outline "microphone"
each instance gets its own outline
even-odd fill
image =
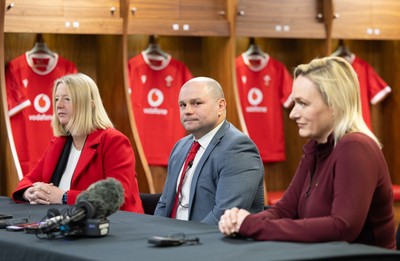
[[[78,205],[81,202],[90,202],[93,206],[95,211],[91,218],[103,218],[109,216],[115,212],[121,207],[124,202],[124,191],[122,186],[120,182],[114,178],[107,178],[107,179],[96,182],[89,186],[88,190],[84,191],[78,195],[76,203],[77,201]]]
[[[60,213],[59,209],[54,208],[50,208],[49,210],[48,208],[47,214],[47,218],[51,218],[57,216],[61,215],[60,214]]]
[[[108,233],[108,220],[105,218],[117,211],[122,205],[124,201],[124,191],[120,182],[113,178],[106,178],[108,179],[98,181],[89,186],[89,188],[78,195],[76,202],[77,204],[71,207],[62,210],[60,215],[49,218],[42,223],[39,228],[42,233],[50,233],[60,227],[60,231],[66,235],[77,234],[82,233],[82,229],[85,230],[86,223],[93,222],[99,226],[106,227]],[[104,231],[99,231],[100,233],[104,233]],[[107,226],[103,225],[107,222]]]

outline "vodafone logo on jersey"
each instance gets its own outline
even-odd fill
[[[44,113],[48,111],[51,105],[51,101],[49,97],[45,94],[40,94],[35,97],[33,105],[34,105],[35,110],[39,112],[40,113]]]
[[[256,106],[260,104],[263,99],[263,93],[257,88],[254,87],[250,89],[248,93],[248,100],[249,102],[252,106]]]
[[[162,91],[156,88],[152,88],[148,93],[147,98],[148,104],[152,107],[150,108],[145,108],[143,109],[145,114],[150,114],[167,115],[169,110],[157,108],[158,107],[163,103],[164,99],[164,95]]]
[[[250,89],[247,96],[248,101],[251,106],[248,106],[245,108],[246,112],[265,113],[267,112],[267,107],[263,106],[259,106],[260,104],[263,100],[263,94],[261,90],[258,88],[254,87]]]
[[[48,95],[42,93],[40,94],[39,94],[34,98],[33,105],[35,109],[39,114],[35,115],[29,115],[29,120],[34,121],[49,121],[52,119],[52,115],[44,114],[50,109],[51,105],[51,100]]]
[[[154,88],[149,91],[147,99],[150,106],[153,107],[157,107],[161,105],[164,100],[164,96],[160,89],[156,89],[158,88]]]

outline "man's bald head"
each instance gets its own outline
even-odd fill
[[[205,88],[207,88],[210,93],[210,95],[216,99],[217,100],[223,98],[225,98],[223,90],[220,84],[215,80],[211,78],[207,77],[196,77],[186,82],[182,87],[183,88],[184,88],[190,85],[191,86],[197,86]]]

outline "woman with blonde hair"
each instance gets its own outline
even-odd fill
[[[77,196],[91,184],[97,181],[111,177],[121,182],[124,190],[124,203],[120,209],[134,212],[143,213],[143,210],[139,194],[135,168],[135,157],[130,143],[127,137],[115,129],[103,106],[97,85],[91,78],[86,75],[79,73],[65,76],[55,81],[53,92],[53,115],[52,126],[55,137],[51,141],[49,146],[39,163],[20,181],[12,196],[16,202],[30,202],[30,204],[74,204]]]
[[[259,240],[292,241],[307,242],[344,241],[352,243],[359,243],[395,249],[395,231],[392,188],[387,165],[378,140],[368,128],[362,117],[359,85],[356,73],[348,62],[338,56],[312,60],[309,64],[299,65],[295,70],[292,97],[295,103],[289,117],[297,122],[299,130],[299,136],[311,139],[303,148],[304,152],[295,175],[281,200],[273,207],[257,214],[251,214],[242,209],[234,208],[226,211],[219,221],[219,230],[226,235],[239,235]]]

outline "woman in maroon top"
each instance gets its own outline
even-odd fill
[[[349,63],[339,57],[327,57],[320,59],[316,59],[307,64],[298,66],[295,70],[295,80],[293,86],[292,95],[295,105],[289,117],[297,122],[299,129],[299,136],[311,139],[304,147],[304,154],[294,177],[283,197],[274,207],[257,214],[251,214],[245,210],[236,208],[226,210],[219,222],[219,230],[226,235],[237,234],[259,240],[292,241],[307,242],[344,241],[352,243],[359,243],[395,249],[395,230],[391,181],[386,162],[381,151],[381,146],[378,140],[365,124],[362,115],[359,86],[357,76]]]

